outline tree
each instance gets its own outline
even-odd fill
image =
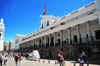
[[[4,44],[2,45],[6,46],[7,44],[8,43],[4,41]]]

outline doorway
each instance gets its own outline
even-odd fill
[[[96,30],[98,31],[95,31],[95,35],[97,40],[100,39],[100,30]]]

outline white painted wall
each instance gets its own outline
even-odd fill
[[[1,33],[0,40],[0,51],[4,50],[3,49],[4,39],[4,34],[5,28],[3,22],[4,21],[3,18],[1,18],[0,23],[0,35]]]
[[[4,40],[2,39],[0,39],[0,51],[4,50],[3,49]]]
[[[14,39],[11,43],[11,49],[12,49],[16,48],[14,47],[15,45],[15,41]]]

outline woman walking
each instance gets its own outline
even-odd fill
[[[22,58],[20,54],[19,57],[19,66],[22,66]]]

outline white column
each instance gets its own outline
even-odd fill
[[[87,21],[87,27],[88,31],[89,41],[92,42],[92,36],[90,24],[90,20],[88,23]]]
[[[35,47],[37,47],[37,40],[35,38]]]
[[[47,36],[45,36],[45,47],[47,43]]]
[[[64,44],[63,43],[63,30],[61,30],[60,33],[60,45]]]
[[[49,34],[49,48],[51,44],[51,34]]]
[[[96,1],[96,5],[97,11],[99,11],[98,17],[99,19],[99,26],[100,24],[100,0],[94,0]]]
[[[98,12],[100,9],[100,0],[95,0],[96,2],[96,6]]]
[[[98,15],[99,21],[99,26],[100,24],[100,15]]]
[[[54,45],[55,47],[56,37],[56,31],[54,34]]]
[[[41,46],[42,48],[43,41],[43,37],[41,37]]]
[[[33,38],[32,47],[34,46],[34,40]]]
[[[78,43],[82,42],[79,40],[81,40],[80,33],[80,27],[79,26],[81,25],[76,25],[77,35],[77,36]]]
[[[69,26],[68,31],[68,43],[71,44],[71,28]]]

